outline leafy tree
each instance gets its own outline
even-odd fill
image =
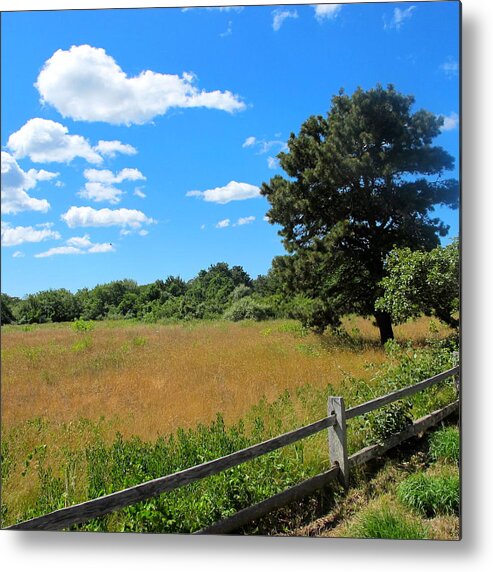
[[[433,139],[439,135],[444,119],[424,110],[413,112],[414,97],[399,94],[390,84],[385,90],[380,85],[367,91],[358,88],[351,97],[342,91],[332,99],[332,106],[327,115],[309,117],[303,124],[298,135],[290,134],[287,151],[278,155],[280,163],[289,178],[276,176],[262,186],[261,192],[270,201],[269,220],[281,225],[280,235],[289,254],[277,263],[292,291],[319,299],[314,325],[320,330],[328,325],[337,326],[342,315],[351,311],[374,316],[383,342],[393,337],[391,316],[386,310],[375,309],[375,302],[382,294],[381,281],[384,275],[384,259],[395,246],[429,251],[439,244],[439,236],[447,235],[448,227],[430,214],[436,204],[458,207],[458,182],[441,178],[443,172],[453,168],[453,158],[441,147],[432,145]]]
[[[390,314],[395,323],[402,323],[408,319],[424,314],[429,316],[433,315],[452,327],[458,327],[459,321],[456,316],[459,309],[459,248],[457,239],[445,247],[439,247],[428,252],[420,251],[412,251],[408,248],[392,250],[386,261],[387,276],[384,277],[381,284],[384,291],[383,296],[378,299],[376,304],[377,308]]]
[[[0,297],[0,324],[13,324],[16,320],[13,309],[13,302],[15,299],[1,292]]]
[[[255,299],[249,295],[236,301],[225,311],[224,316],[227,319],[235,322],[248,319],[258,321],[265,320],[273,317],[274,313],[272,309],[265,300]]]
[[[107,316],[111,313],[113,315],[117,313],[117,308],[127,293],[139,294],[139,288],[137,284],[134,280],[125,279],[95,286],[92,290],[84,289],[78,291],[76,296],[82,307],[82,317],[85,319],[94,320],[101,319]]]
[[[57,322],[72,321],[80,316],[81,308],[76,297],[69,291],[65,289],[51,289],[30,295],[18,305],[18,321],[21,323],[34,323]]]
[[[187,290],[185,294],[180,317],[190,317],[199,319],[204,318],[213,318],[221,315],[229,303],[230,297],[235,289],[241,285],[250,287],[252,283],[251,279],[241,266],[233,266],[231,269],[227,263],[221,262],[214,265],[210,266],[208,270],[201,270],[195,278],[189,282]]]

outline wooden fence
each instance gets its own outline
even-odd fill
[[[392,436],[384,442],[367,447],[348,457],[346,421],[421,391],[452,376],[458,379],[459,365],[433,377],[346,410],[342,397],[328,397],[328,416],[311,424],[214,460],[107,495],[22,522],[6,528],[12,530],[60,530],[126,507],[226,470],[291,444],[328,428],[329,455],[333,466],[327,471],[300,483],[284,491],[201,530],[197,534],[221,534],[233,531],[279,507],[306,496],[333,481],[338,481],[347,487],[351,469],[379,456],[408,439],[424,432],[459,409],[459,404],[457,400],[443,408],[421,418],[399,433]]]

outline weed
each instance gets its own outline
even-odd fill
[[[86,333],[91,331],[94,329],[95,325],[93,321],[87,321],[83,319],[76,319],[71,325],[71,327],[74,332],[81,333]]]
[[[448,427],[436,432],[430,437],[430,457],[436,461],[441,460],[458,463],[460,452],[460,441],[459,432],[457,427]]]
[[[361,515],[358,523],[354,526],[351,536],[363,538],[380,539],[394,539],[407,540],[424,539],[428,538],[429,534],[428,528],[416,519],[412,518],[401,511],[400,512],[391,507],[386,506],[381,508],[369,510]]]
[[[147,339],[143,336],[135,336],[132,340],[132,344],[136,347],[141,347],[147,344]]]
[[[369,440],[372,441],[382,442],[392,435],[400,432],[410,425],[413,421],[410,415],[412,404],[409,400],[402,400],[394,403],[370,413],[365,416],[366,420],[367,429],[369,433]]]
[[[422,472],[410,476],[398,486],[398,497],[401,502],[410,507],[417,510],[428,517],[447,514],[454,514],[458,513],[460,492],[459,475],[428,475]]]
[[[76,341],[71,347],[72,351],[76,353],[81,352],[83,352],[91,348],[93,344],[92,339],[88,336],[86,336]]]

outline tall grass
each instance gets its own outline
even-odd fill
[[[360,516],[360,520],[354,527],[352,536],[356,537],[372,539],[387,539],[410,540],[427,539],[429,534],[427,527],[421,522],[411,516],[398,511],[393,507],[382,507],[384,508],[368,510]]]
[[[375,340],[353,327],[351,339],[328,335],[318,339],[293,321],[262,323],[191,323],[184,325],[149,325],[109,322],[88,327],[65,324],[5,329],[2,338],[2,461],[4,525],[94,497],[212,459],[325,416],[327,395],[343,395],[348,407],[448,368],[449,353],[442,348],[423,348],[417,335],[406,349],[390,346],[385,352]],[[289,486],[329,466],[325,433],[321,433],[290,447],[198,483],[84,525],[91,530],[193,531]],[[453,385],[445,383],[412,402],[413,415],[450,398]],[[370,423],[351,423],[349,441],[352,452],[376,438]],[[361,328],[367,324],[359,319],[351,319]]]

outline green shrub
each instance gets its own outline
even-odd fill
[[[388,507],[368,511],[362,515],[360,521],[353,529],[352,535],[362,538],[383,539],[400,539],[404,540],[419,539],[424,539],[428,538],[428,529],[421,523],[404,514],[400,514]]]
[[[250,296],[246,296],[233,303],[224,313],[224,318],[233,321],[237,321],[249,319],[257,321],[265,320],[274,317],[274,311],[269,305],[262,301],[256,300]]]
[[[83,333],[91,331],[94,329],[94,323],[93,321],[89,321],[82,319],[77,319],[71,324],[72,330],[79,333]]]
[[[457,513],[459,508],[460,486],[458,475],[447,475],[441,476],[427,475],[423,473],[418,473],[410,476],[398,486],[398,497],[401,502],[429,517],[445,514],[452,514]]]
[[[400,432],[410,425],[413,421],[410,415],[412,407],[412,402],[407,401],[399,401],[377,410],[366,415],[366,423],[369,436],[369,440],[374,441],[381,442],[392,435]]]
[[[458,428],[454,427],[448,427],[434,433],[430,438],[430,455],[433,460],[444,460],[458,463],[460,452],[460,438]]]

